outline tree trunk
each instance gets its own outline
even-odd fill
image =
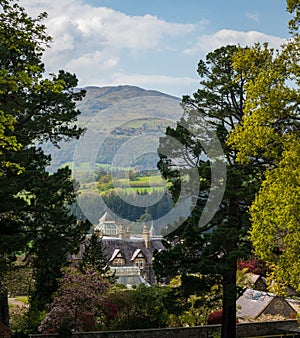
[[[8,297],[7,292],[3,291],[5,292],[0,293],[0,322],[1,322],[7,326],[9,326],[9,312],[8,301]]]
[[[236,270],[236,262],[233,263],[229,272],[227,270],[223,277],[223,304],[222,319],[221,338],[236,338]]]

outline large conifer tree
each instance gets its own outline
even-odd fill
[[[196,198],[195,206],[190,215],[178,228],[166,236],[166,244],[167,250],[159,253],[155,258],[156,271],[160,276],[169,277],[179,274],[200,273],[210,286],[213,281],[222,285],[223,308],[222,329],[222,338],[235,337],[236,317],[236,298],[237,294],[236,279],[237,261],[248,255],[250,251],[250,245],[246,238],[249,222],[247,211],[247,206],[251,203],[256,187],[256,174],[251,164],[241,165],[236,162],[236,153],[225,144],[229,132],[235,128],[235,124],[242,119],[244,106],[245,92],[245,80],[242,74],[233,70],[231,63],[231,58],[238,48],[234,46],[227,46],[218,49],[208,54],[205,61],[201,59],[198,65],[198,72],[201,78],[199,90],[191,97],[183,97],[183,104],[185,108],[184,115],[176,128],[167,128],[166,137],[161,139],[159,148],[160,158],[159,167],[163,175],[171,185],[171,189],[175,202],[181,194],[181,186],[184,180],[190,184],[195,184],[195,167],[199,174],[199,190],[194,198]],[[226,160],[227,180],[223,198],[212,219],[205,225],[200,227],[199,222],[206,203],[209,199],[209,192],[218,187],[212,186],[212,163],[219,158],[208,159],[203,155],[214,140],[211,136],[213,132],[217,136],[222,146]],[[170,137],[175,139],[179,142],[170,142]],[[176,146],[181,143],[180,149]],[[188,194],[188,189],[184,192]]]

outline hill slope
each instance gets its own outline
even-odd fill
[[[105,137],[106,139],[97,156],[96,162],[99,164],[110,164],[117,149],[129,139],[142,133],[149,133],[158,131],[163,132],[168,125],[181,117],[181,110],[172,108],[171,106],[175,104],[179,106],[180,101],[178,98],[153,90],[147,90],[134,86],[123,85],[125,86],[105,87],[86,87],[86,96],[77,106],[81,113],[78,120],[78,124],[88,129],[85,137],[89,137],[89,130],[92,128],[96,133],[97,138]],[[78,140],[66,143],[60,144],[60,149],[54,147],[50,144],[46,144],[44,148],[52,157],[52,165],[50,171],[66,164],[72,165],[75,150]],[[140,163],[141,168],[144,164],[153,168],[153,159],[149,165],[149,159],[145,159],[145,163]],[[83,155],[82,162],[86,161]],[[170,107],[163,107],[171,104]],[[94,133],[91,137],[95,137]]]

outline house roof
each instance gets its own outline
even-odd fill
[[[247,276],[250,282],[251,283],[255,284],[258,280],[261,280],[265,285],[266,283],[266,281],[264,277],[253,273],[247,273]]]
[[[104,235],[111,235],[115,236],[118,235],[119,231],[119,227],[111,215],[107,212],[105,212],[103,216],[99,219],[99,223],[98,224],[94,226],[94,231],[100,230],[99,231]]]
[[[138,267],[132,266],[114,266],[109,268],[116,273],[117,278],[117,282],[120,284],[126,285],[128,287],[132,287],[130,286],[135,285],[137,286],[141,284],[146,284],[144,285],[150,286],[150,285],[141,275],[140,270]]]
[[[99,220],[99,223],[110,222],[115,222],[114,218],[112,217],[110,213],[106,211],[103,215]]]
[[[271,293],[259,291],[251,289],[247,289],[244,293],[237,301],[238,308],[237,311],[237,316],[241,319],[257,319],[261,314],[268,315],[278,315],[282,316],[286,318],[294,318],[297,312],[294,307],[293,308],[287,299],[283,298]]]
[[[140,253],[143,255],[143,251],[142,253],[141,249],[136,249],[131,258],[131,261],[134,261]]]
[[[103,237],[102,240],[103,250],[107,258],[111,261],[113,256],[114,258],[119,253],[121,253],[125,260],[125,265],[131,265],[133,261],[138,254],[142,253],[146,260],[147,264],[151,264],[154,251],[156,250],[159,251],[164,249],[160,239],[150,239],[150,244],[149,248],[146,247],[145,240],[141,238],[121,239],[112,237]]]
[[[256,319],[270,303],[276,296],[272,294],[260,291],[250,289],[246,289],[242,296],[239,297],[237,301],[238,308],[237,311],[237,316],[241,318],[251,318]]]

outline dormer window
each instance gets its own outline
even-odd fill
[[[125,259],[120,249],[115,249],[109,261],[110,261],[112,265],[117,266],[121,266],[125,265]]]
[[[141,249],[137,249],[134,253],[131,259],[135,267],[136,266],[140,268],[140,269],[144,269],[146,265],[146,258],[144,254]]]

